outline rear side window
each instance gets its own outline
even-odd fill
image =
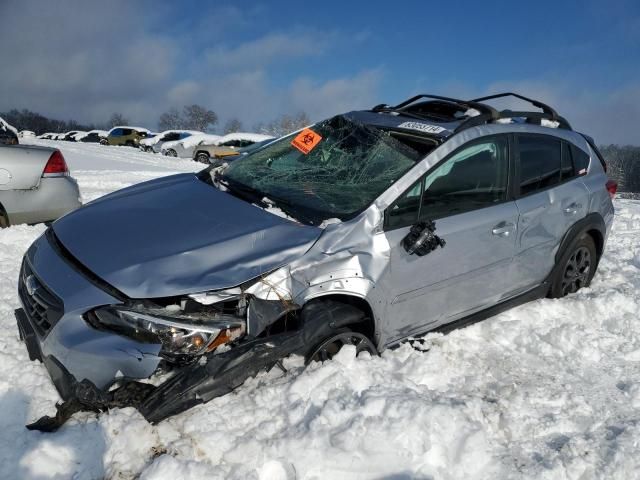
[[[520,173],[519,177],[520,191],[520,195],[528,195],[551,187],[560,183],[560,176],[562,159],[561,150],[561,141],[552,137],[532,135],[518,135],[518,145]]]
[[[561,183],[575,176],[574,166],[572,160],[572,156],[570,150],[569,144],[565,142],[562,142],[562,151],[561,168],[560,177]]]
[[[122,135],[122,129],[119,128],[114,130],[111,133],[112,136],[118,136]]]
[[[573,161],[577,175],[582,175],[586,174],[589,165],[590,159],[588,154],[581,149],[573,145],[570,146],[572,155]]]

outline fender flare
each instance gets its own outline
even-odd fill
[[[561,241],[555,256],[556,264],[576,238],[585,233],[592,231],[597,231],[601,238],[593,238],[596,245],[599,260],[602,254],[604,245],[604,240],[606,237],[606,226],[603,218],[599,213],[593,212],[574,223],[566,232]]]
[[[563,237],[554,258],[554,266],[543,283],[551,287],[553,280],[556,275],[559,268],[562,268],[559,262],[563,255],[581,235],[590,232],[596,232],[600,238],[594,238],[597,252],[596,267],[597,268],[603,251],[604,243],[606,236],[606,226],[602,217],[599,213],[593,212],[574,223],[567,231]]]

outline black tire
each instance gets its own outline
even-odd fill
[[[125,142],[125,146],[132,147],[136,147],[135,143],[133,141],[129,140]]]
[[[344,345],[354,345],[356,348],[356,355],[362,352],[366,351],[373,355],[377,355],[377,350],[369,338],[362,334],[346,328],[338,331],[333,335],[322,342],[313,349],[306,359],[307,363],[318,361],[323,362],[331,359],[341,350]]]
[[[100,145],[108,145],[108,140],[104,139],[101,139],[99,142]]]
[[[172,157],[177,157],[177,152],[173,149],[167,149],[166,151],[166,155]]]
[[[210,163],[210,155],[206,152],[204,152],[200,151],[202,152],[198,152],[196,156],[196,161],[197,161],[201,163],[208,164]]]
[[[556,269],[551,284],[549,295],[552,298],[560,298],[575,292],[584,287],[588,287],[596,271],[598,261],[596,247],[592,237],[588,233],[583,233],[570,244],[556,265]]]
[[[9,220],[7,215],[3,207],[0,204],[0,228],[5,228],[10,226]]]

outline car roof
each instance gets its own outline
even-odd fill
[[[355,121],[380,128],[398,130],[425,135],[442,141],[461,131],[472,127],[490,124],[520,124],[522,130],[532,126],[531,130],[539,130],[539,127],[547,127],[549,135],[560,130],[573,132],[570,124],[551,107],[543,103],[512,92],[506,92],[469,100],[464,100],[428,94],[417,95],[406,100],[395,106],[380,104],[369,110],[347,112],[344,116]],[[526,111],[498,110],[486,102],[504,97],[513,97],[530,104],[542,111]]]

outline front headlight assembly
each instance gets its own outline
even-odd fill
[[[214,319],[201,320],[194,316],[183,314],[179,311],[173,312],[167,309],[134,309],[116,306],[109,306],[96,309],[87,313],[85,317],[86,321],[96,329],[107,330],[126,336],[142,343],[162,343],[161,353],[171,356],[192,356],[214,351],[218,347],[227,344],[244,335],[246,331],[245,321],[231,315],[219,315]]]

